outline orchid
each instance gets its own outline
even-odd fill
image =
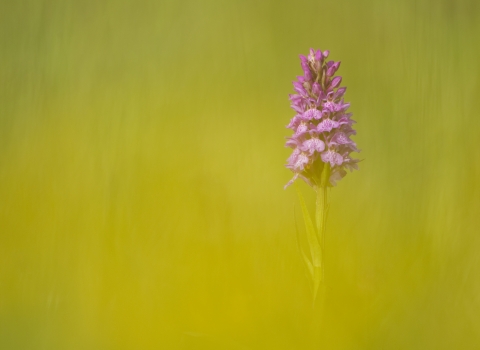
[[[299,177],[316,190],[317,195],[316,206],[315,227],[306,207],[303,197],[298,191],[304,218],[310,252],[310,257],[299,247],[311,278],[314,304],[319,287],[325,286],[324,266],[326,219],[328,210],[327,189],[333,186],[347,174],[346,168],[351,171],[358,169],[358,160],[351,157],[350,153],[359,152],[356,143],[349,138],[357,133],[352,126],[355,122],[351,119],[352,113],[346,113],[351,104],[344,101],[346,87],[340,87],[343,78],[334,75],[340,66],[340,62],[326,61],[330,51],[311,50],[308,56],[300,56],[301,64],[304,74],[298,77],[293,84],[296,94],[290,95],[291,106],[297,114],[291,120],[287,127],[293,130],[293,135],[287,138],[286,146],[294,149],[287,161],[286,167],[294,173],[293,178],[284,187],[291,186]]]

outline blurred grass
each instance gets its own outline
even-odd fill
[[[319,338],[324,349],[475,349],[480,347],[480,250],[479,225],[480,195],[479,118],[480,70],[477,62],[480,9],[478,1],[276,1],[80,1],[0,1],[0,317],[0,349],[312,349]],[[327,232],[327,307],[322,329],[313,329],[308,282],[295,244],[294,191],[281,189],[292,175],[282,167],[289,152],[283,146],[288,120],[293,116],[287,97],[292,91],[291,82],[300,72],[298,56],[312,47],[331,50],[331,58],[342,61],[341,73],[357,124],[356,140],[362,152],[361,170],[346,177],[333,192]],[[304,188],[313,210],[313,193]]]

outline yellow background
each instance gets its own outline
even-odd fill
[[[0,349],[480,349],[480,144],[479,140],[480,76],[480,3],[475,0],[340,1],[210,0],[157,1],[99,0],[0,0]],[[331,59],[343,61],[340,70],[359,134],[354,139],[362,150],[360,171],[347,175],[332,192],[327,232],[327,296],[323,327],[315,329],[308,283],[295,240],[295,208],[301,225],[295,189],[282,190],[292,174],[283,166],[290,150],[284,148],[285,126],[294,113],[289,107],[288,94],[294,92],[291,83],[301,72],[298,56],[312,47],[331,50]],[[314,192],[301,184],[313,212]]]

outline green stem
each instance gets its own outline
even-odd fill
[[[325,258],[326,248],[325,243],[326,229],[326,225],[328,206],[328,186],[330,174],[330,166],[327,162],[323,167],[320,179],[320,185],[316,187],[317,198],[316,199],[316,225],[318,238],[321,245],[321,252],[322,282],[325,286]]]
[[[328,189],[330,174],[330,166],[327,162],[323,167],[319,178],[315,187],[316,195],[316,209],[315,213],[316,229],[317,238],[320,246],[321,255],[320,256],[320,268],[317,270],[319,275],[319,285],[320,299],[313,318],[313,328],[317,333],[323,327],[322,325],[325,321],[326,293],[325,267],[326,247],[325,239],[326,235],[326,224],[328,209]],[[314,295],[314,309],[315,307],[315,302],[316,292]]]
[[[325,272],[325,236],[326,230],[327,208],[327,186],[316,187],[317,196],[316,199],[316,226],[318,238],[321,245],[321,255],[322,259],[321,263],[322,269],[322,281],[324,284],[325,275],[324,270]]]

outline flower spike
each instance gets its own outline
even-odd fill
[[[334,76],[340,66],[340,62],[326,60],[329,55],[329,50],[325,51],[310,49],[308,56],[300,55],[301,65],[304,74],[293,83],[296,94],[290,95],[291,107],[295,110],[296,114],[287,126],[295,132],[288,140],[286,146],[294,149],[292,155],[288,158],[286,166],[295,174],[285,187],[291,185],[296,179],[301,178],[311,186],[333,186],[346,175],[345,168],[351,171],[358,168],[358,160],[351,158],[350,152],[360,152],[349,136],[357,134],[351,126],[355,123],[351,118],[352,114],[346,112],[350,105],[343,100],[347,88],[341,87],[342,77]],[[323,173],[328,174],[327,184],[322,178],[322,173],[324,169],[328,170]]]

